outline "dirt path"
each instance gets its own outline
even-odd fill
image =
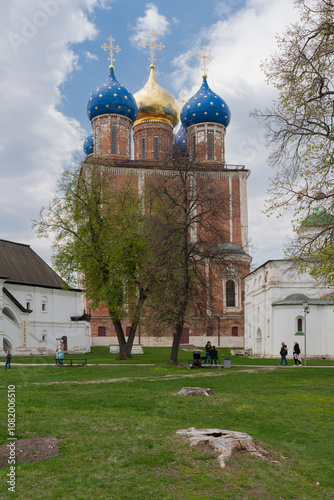
[[[275,367],[264,367],[266,368],[258,367],[260,368],[235,371],[231,372],[227,371],[216,373],[199,373],[199,372],[183,374],[173,375],[166,375],[159,377],[150,378],[144,377],[127,377],[108,379],[97,380],[79,381],[63,381],[41,382],[35,382],[24,385],[25,388],[28,385],[45,386],[65,384],[75,384],[82,385],[95,384],[112,383],[133,382],[139,380],[143,380],[151,382],[159,381],[164,380],[175,380],[193,378],[197,378],[225,376],[229,374],[248,373],[256,373],[260,371],[270,371],[275,370]],[[18,385],[15,387],[23,387],[22,385]]]

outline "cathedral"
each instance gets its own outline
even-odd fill
[[[227,164],[225,157],[225,135],[232,115],[225,101],[210,88],[206,72],[206,50],[203,46],[204,75],[198,90],[181,108],[176,99],[160,85],[155,74],[154,50],[162,46],[154,43],[155,36],[152,31],[151,42],[146,44],[151,49],[150,68],[147,83],[133,95],[116,79],[113,54],[119,48],[113,46],[113,37],[109,38],[110,44],[101,47],[110,50],[109,77],[91,93],[87,105],[87,113],[93,130],[84,143],[85,165],[88,169],[90,164],[97,164],[104,168],[108,168],[121,177],[131,173],[134,177],[138,193],[142,192],[147,178],[151,175],[169,175],[166,167],[175,147],[181,148],[191,157],[196,159],[193,166],[195,176],[211,176],[219,186],[219,192],[229,200],[229,207],[223,220],[219,221],[225,231],[226,236],[219,246],[233,257],[225,272],[215,275],[216,285],[212,303],[199,318],[196,312],[189,316],[182,334],[181,343],[200,345],[210,340],[213,345],[224,347],[242,347],[244,339],[244,277],[249,274],[251,258],[248,252],[247,180],[249,172],[244,166]],[[91,313],[91,325],[92,345],[110,345],[118,343],[107,309],[102,306],[98,309],[90,309],[89,304],[83,305]],[[145,323],[141,322],[135,342],[144,345],[171,345],[172,339],[168,334],[157,337],[145,329]],[[130,324],[125,320],[121,323],[125,332],[129,332]],[[193,231],[192,238],[196,237],[196,231]]]

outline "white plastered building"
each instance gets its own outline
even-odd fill
[[[281,342],[285,342],[289,348],[289,357],[292,356],[294,342],[298,341],[304,357],[304,336],[294,334],[306,331],[306,357],[334,358],[334,317],[333,290],[326,288],[323,284],[318,282],[307,273],[298,274],[289,261],[281,260],[270,260],[245,277],[245,325],[244,348],[251,351],[255,355],[261,357],[279,357]],[[306,315],[306,326],[305,322],[304,305],[305,301],[309,312]]]
[[[62,339],[67,353],[81,353],[90,351],[90,326],[89,317],[81,312],[81,290],[65,288],[65,283],[29,246],[0,239],[0,355],[4,355],[6,350],[10,350],[13,355],[42,354],[55,354],[57,346]]]

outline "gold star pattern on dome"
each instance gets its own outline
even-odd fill
[[[149,58],[149,59],[151,62],[151,67],[155,68],[154,67],[154,61],[156,60],[154,57],[154,49],[156,48],[160,50],[166,47],[160,42],[159,44],[155,44],[153,40],[157,37],[155,36],[153,29],[150,35],[151,41],[152,42],[141,42],[141,45],[145,48],[149,46],[151,47],[151,54]]]
[[[114,40],[111,34],[107,41],[111,42],[107,46],[105,42],[101,47],[104,51],[110,50],[110,58],[107,59],[110,60],[110,69],[114,69],[114,67],[113,63],[115,60],[115,58],[113,56],[113,51],[115,51],[117,53],[121,51],[121,48],[117,45],[118,46],[113,46],[113,41],[114,43],[115,39]]]
[[[207,78],[207,65],[206,61],[209,62],[214,58],[209,54],[206,54],[207,50],[206,46],[204,44],[203,46],[200,50],[202,51],[202,54],[198,54],[195,56],[199,62],[202,58],[203,60],[203,68],[202,66],[203,72],[203,78]]]

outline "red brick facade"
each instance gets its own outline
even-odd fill
[[[226,215],[215,223],[224,233],[224,244],[231,256],[229,265],[223,273],[214,262],[208,264],[206,271],[210,285],[210,291],[205,312],[194,310],[192,316],[188,318],[181,341],[201,345],[209,338],[216,345],[231,347],[242,347],[244,327],[244,278],[249,272],[251,259],[248,254],[247,187],[248,171],[243,167],[225,165],[225,126],[218,123],[200,123],[187,128],[187,138],[188,150],[191,156],[196,155],[196,181],[199,187],[202,177],[208,175],[214,179],[223,198],[227,200]],[[137,187],[139,194],[143,189],[146,177],[160,171],[162,175],[168,173],[165,160],[172,151],[173,133],[173,125],[166,119],[140,119],[132,125],[131,119],[114,114],[105,114],[92,119],[94,138],[94,154],[86,161],[108,166],[120,179],[130,171],[134,174],[133,181]],[[85,307],[91,314],[92,345],[108,345],[117,343],[116,335],[107,310],[102,305],[100,309],[91,310],[86,303]],[[140,324],[136,340],[145,345],[171,345],[172,332],[164,332],[163,336],[155,336],[161,332],[153,332],[143,319]],[[133,132],[134,160],[131,160],[131,136]],[[197,229],[193,228],[191,237],[197,242]],[[131,324],[124,319],[123,325],[124,333]]]

